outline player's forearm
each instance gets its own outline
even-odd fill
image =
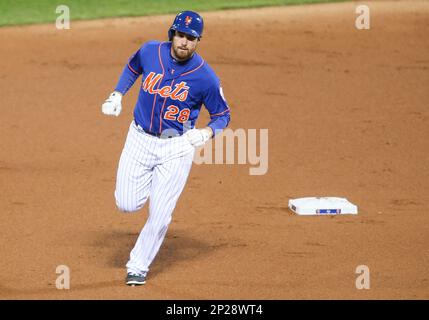
[[[224,115],[214,118],[208,123],[207,128],[208,126],[211,130],[213,134],[212,136],[214,136],[218,133],[220,132],[227,127],[230,121],[230,114],[229,112],[225,114]]]
[[[115,90],[123,95],[125,95],[135,82],[138,79],[139,75],[131,71],[127,65],[123,70]]]

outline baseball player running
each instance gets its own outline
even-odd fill
[[[195,150],[227,126],[230,120],[230,110],[223,94],[219,79],[209,65],[195,51],[202,36],[204,23],[202,18],[197,12],[185,11],[178,14],[168,32],[168,42],[148,41],[131,56],[121,75],[115,90],[102,105],[102,112],[107,115],[118,116],[121,111],[121,100],[141,74],[142,80],[139,95],[134,111],[134,118],[130,125],[126,141],[120,159],[117,174],[115,196],[117,208],[125,212],[135,212],[142,208],[149,197],[149,216],[130,254],[130,258],[126,265],[127,270],[126,285],[141,285],[145,283],[149,268],[160,248],[172,218],[172,214],[190,172]],[[210,114],[210,121],[206,127],[201,129],[194,128],[203,103]]]

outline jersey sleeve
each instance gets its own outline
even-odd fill
[[[144,47],[142,47],[130,57],[128,63],[124,68],[116,87],[115,90],[125,95],[135,82],[142,73],[143,72],[143,68],[141,60],[141,55]]]
[[[210,115],[210,121],[208,125],[213,131],[214,135],[215,135],[227,127],[230,121],[230,109],[224,96],[222,88],[219,81],[210,86],[206,92],[203,102]]]
[[[128,69],[134,73],[134,74],[138,75],[142,74],[143,70],[142,60],[141,57],[145,50],[145,46],[143,46],[136,52],[131,56],[129,60],[127,65]]]

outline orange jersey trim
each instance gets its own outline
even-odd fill
[[[227,112],[231,110],[228,108],[226,110],[220,113],[214,114],[210,114],[210,116],[219,116],[226,113]]]
[[[162,126],[163,112],[165,105],[166,101],[168,98],[167,96],[164,100],[161,110],[160,115],[159,132],[160,133],[162,133]],[[173,79],[171,84],[170,85],[172,89],[174,83],[174,79]]]
[[[139,73],[134,70],[130,65],[128,62],[128,67],[130,70],[131,71],[137,75],[139,75]]]
[[[194,69],[184,73],[179,76],[182,76],[187,75],[197,70],[202,67],[205,62],[204,59],[199,66]]]

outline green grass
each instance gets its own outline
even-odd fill
[[[62,4],[67,5],[70,9],[70,15],[71,21],[78,20],[99,19],[97,18],[153,15],[160,14],[175,14],[182,10],[186,9],[200,11],[204,11],[254,7],[286,5],[291,4],[320,3],[345,1],[343,0],[207,0],[203,1],[191,0],[160,0],[156,1],[142,0],[0,0],[0,26],[42,23],[55,23],[56,18],[60,15],[56,13],[56,7]]]

